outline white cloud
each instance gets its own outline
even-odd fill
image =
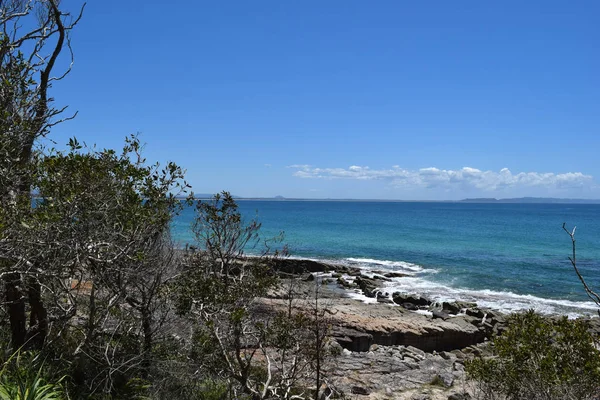
[[[268,163],[266,163],[263,165],[267,168],[270,168],[272,165]]]
[[[411,188],[434,188],[451,189],[455,188],[468,189],[475,189],[483,191],[494,191],[499,189],[546,188],[564,189],[588,186],[593,184],[593,177],[579,172],[556,173],[526,172],[513,173],[507,168],[502,168],[499,172],[493,171],[483,171],[476,168],[466,167],[456,170],[447,170],[431,167],[414,170],[403,169],[396,165],[389,169],[372,169],[367,166],[361,166],[353,165],[347,168],[319,168],[308,165],[293,165],[288,167],[296,170],[293,175],[300,178],[329,179],[380,180],[389,182],[392,186]]]

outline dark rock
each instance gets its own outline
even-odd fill
[[[467,393],[453,393],[448,396],[448,400],[469,400],[473,398]]]
[[[443,302],[442,305],[442,310],[448,312],[452,314],[456,314],[460,313],[461,310],[466,309],[471,309],[476,308],[477,304],[472,302],[454,301],[456,302]]]
[[[455,303],[457,302],[443,302],[442,305],[442,310],[452,314],[458,314],[460,311],[460,307]]]
[[[306,274],[302,279],[303,281],[307,281],[308,282],[313,281],[315,280],[315,276],[312,274]]]
[[[342,347],[353,352],[364,352],[369,351],[370,346],[373,344],[373,336],[369,333],[359,331],[355,329],[338,326],[333,326],[331,335]]]
[[[368,396],[370,393],[371,392],[367,389],[363,387],[359,386],[352,386],[351,391],[352,394],[355,394]]]
[[[397,272],[388,272],[382,275],[386,277],[387,278],[401,278],[409,276],[409,275]]]
[[[430,300],[424,297],[417,295],[413,295],[403,294],[399,292],[394,292],[392,296],[393,300],[396,304],[411,303],[418,306],[428,306],[431,304]]]
[[[352,288],[356,286],[356,284],[346,280],[344,278],[340,277],[335,281],[339,284],[339,285],[345,288]]]
[[[379,303],[386,304],[394,304],[394,302],[392,300],[387,297],[379,296],[378,294],[377,298],[377,302]]]
[[[376,280],[371,278],[367,277],[361,275],[361,276],[356,277],[355,282],[362,291],[365,296],[370,297],[375,297],[377,293],[378,286]]]
[[[467,309],[466,312],[467,315],[479,318],[483,318],[486,314],[483,310],[477,308],[473,308],[471,309]]]
[[[402,303],[401,306],[406,309],[411,311],[415,311],[419,309],[417,306],[412,303],[406,302],[404,303]]]
[[[391,281],[391,279],[384,276],[385,275],[378,274],[374,274],[372,278],[381,281]]]
[[[377,291],[376,296],[377,300],[378,299],[382,298],[389,299],[389,294],[386,292]]]
[[[350,275],[351,276],[357,276],[361,274],[361,269],[355,267],[341,266],[337,265],[339,266],[335,266],[335,270],[337,273]]]
[[[335,269],[331,265],[324,263],[312,260],[302,259],[280,259],[275,262],[274,268],[275,270],[287,273],[300,274],[308,272],[312,273],[319,272],[327,272],[330,270]]]
[[[447,313],[443,311],[437,310],[433,310],[432,313],[432,318],[435,319],[442,319],[444,320],[450,317],[451,316]]]

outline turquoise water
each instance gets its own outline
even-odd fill
[[[284,231],[292,256],[327,260],[368,269],[391,270],[411,273],[410,277],[391,282],[388,289],[425,294],[439,300],[473,300],[483,305],[507,311],[533,308],[546,313],[582,314],[595,312],[595,307],[587,298],[567,258],[571,251],[571,239],[562,229],[563,222],[576,227],[578,266],[590,285],[600,290],[600,205],[564,204],[497,204],[322,201],[251,201],[238,201],[245,219],[257,216],[262,223],[262,234],[267,238]],[[174,221],[172,230],[175,240],[181,244],[193,242],[190,225],[194,215],[194,208],[188,208]]]

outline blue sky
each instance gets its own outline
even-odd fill
[[[140,132],[148,160],[174,161],[187,169],[187,177],[196,192],[209,193],[226,190],[241,196],[276,196],[314,198],[444,199],[532,196],[600,198],[600,77],[599,26],[600,1],[409,2],[405,1],[238,1],[216,2],[192,1],[90,1],[72,39],[76,59],[72,74],[53,88],[57,104],[80,112],[75,120],[56,127],[50,137],[61,145],[71,136],[104,147],[119,147],[127,134]],[[63,0],[64,8],[74,9],[80,1]]]

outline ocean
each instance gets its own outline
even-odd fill
[[[459,300],[476,302],[482,306],[509,312],[532,308],[546,314],[558,313],[573,316],[587,314],[596,315],[597,307],[587,297],[568,259],[572,250],[571,238],[561,229],[564,221],[570,228],[577,226],[576,235],[578,267],[590,286],[600,291],[600,204],[498,204],[418,202],[334,201],[267,201],[239,200],[238,204],[245,219],[257,218],[262,224],[261,235],[266,238],[273,237],[283,231],[292,257],[316,259],[373,270],[386,270],[406,273],[411,276],[390,281],[384,290],[418,293],[439,301]],[[191,227],[195,209],[191,207],[185,209],[172,223],[172,235],[179,246],[194,242]],[[259,251],[249,248],[249,253]]]

